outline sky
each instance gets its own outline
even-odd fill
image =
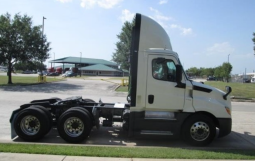
[[[103,59],[111,61],[114,52],[116,48],[117,36],[121,31],[122,26],[125,21],[131,21],[137,12],[150,17],[159,23],[166,31],[170,38],[173,50],[178,53],[185,70],[192,67],[198,67],[213,68],[221,65],[225,62],[229,62],[233,67],[232,74],[242,74],[245,72],[255,72],[255,58],[252,39],[255,31],[255,9],[255,0],[0,0],[0,14],[2,15],[8,12],[13,16],[18,12],[22,15],[26,14],[33,18],[33,25],[42,25],[44,16],[44,33],[51,44],[50,58],[44,63],[49,66],[51,65],[47,61],[70,56],[78,57]]]

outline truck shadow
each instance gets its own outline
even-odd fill
[[[165,138],[161,137],[153,138],[129,138],[126,132],[123,131],[121,126],[116,126],[112,127],[103,127],[99,129],[92,129],[89,137],[84,141],[77,145],[103,145],[114,146],[137,147],[161,147],[182,148],[196,150],[214,151],[221,150],[229,150],[242,149],[255,150],[255,136],[248,132],[240,133],[232,131],[228,136],[221,138],[217,138],[209,145],[205,147],[195,147],[185,144],[181,139]],[[57,129],[53,128],[45,137],[37,142],[40,143],[67,144],[70,145],[70,143],[65,142],[59,135]],[[19,138],[17,138],[13,141],[18,142],[25,142]]]
[[[50,93],[63,92],[72,90],[72,91],[81,89],[84,86],[73,84],[67,83],[63,81],[61,82],[54,83],[38,84],[34,85],[18,86],[4,86],[0,88],[5,91],[20,92],[31,92]]]

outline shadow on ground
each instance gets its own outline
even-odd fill
[[[25,92],[32,92],[49,93],[55,93],[61,91],[63,92],[72,90],[78,90],[82,88],[83,88],[83,86],[74,84],[66,83],[63,81],[59,82],[51,83],[38,84],[34,85],[20,86],[4,86],[0,87],[0,89],[5,90],[3,91],[8,91]]]
[[[102,127],[99,129],[92,129],[90,136],[83,142],[76,145],[101,145],[114,146],[137,147],[161,147],[184,148],[191,149],[206,150],[229,149],[240,149],[255,150],[255,146],[254,142],[255,140],[255,136],[248,133],[249,132],[240,133],[232,131],[229,135],[222,138],[217,138],[209,145],[205,147],[193,147],[184,143],[181,139],[166,138],[162,138],[162,136],[155,138],[128,138],[127,132],[123,131],[121,126],[117,125],[113,127]],[[54,128],[42,139],[37,143],[44,143],[65,144],[71,144],[64,141],[59,135],[57,129]],[[17,137],[13,142],[25,142]]]

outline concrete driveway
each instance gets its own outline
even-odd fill
[[[14,109],[19,108],[20,105],[35,99],[44,99],[54,97],[64,98],[72,96],[81,96],[84,98],[89,98],[97,101],[101,98],[103,102],[113,103],[114,102],[126,102],[126,93],[115,92],[116,84],[109,82],[100,80],[82,79],[71,78],[60,82],[37,85],[29,86],[1,87],[0,90],[0,103],[1,101],[0,110],[1,110],[0,117],[0,142],[24,142],[18,138],[13,141],[10,138],[10,126],[9,119],[11,114]],[[205,149],[216,149],[221,148],[236,149],[255,149],[255,103],[243,103],[233,102],[233,113],[232,111],[233,119],[232,133],[225,137],[217,139]],[[136,139],[128,138],[126,132],[125,134],[122,130],[121,124],[116,124],[112,127],[102,127],[99,129],[93,129],[89,138],[78,145],[106,145],[129,146],[147,146],[170,147],[177,147],[190,148],[180,140],[172,139]],[[68,144],[60,138],[56,129],[52,129],[50,133],[48,134],[41,140],[37,143],[47,143]]]

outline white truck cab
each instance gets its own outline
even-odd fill
[[[214,138],[216,134],[216,127],[220,128],[219,137],[225,136],[231,132],[231,102],[229,96],[231,88],[227,87],[227,93],[213,87],[200,83],[189,80],[183,70],[177,53],[173,51],[168,35],[162,27],[155,21],[141,14],[137,14],[135,25],[133,29],[131,53],[130,57],[131,63],[130,76],[131,74],[131,81],[129,93],[130,105],[129,136],[138,135],[150,135],[181,136],[184,140],[193,145],[201,146],[210,143]]]

